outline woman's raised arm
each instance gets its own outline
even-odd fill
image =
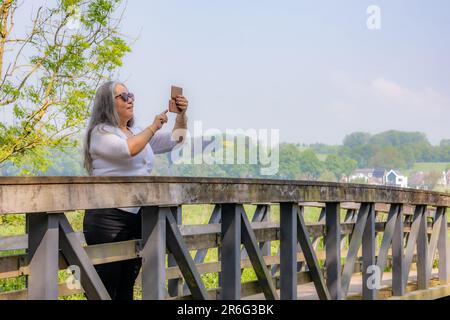
[[[168,121],[167,115],[168,109],[155,117],[154,121],[151,125],[147,127],[140,133],[128,139],[127,142],[131,157],[133,157],[140,153],[145,147],[156,133],[156,132],[162,128],[164,124]]]

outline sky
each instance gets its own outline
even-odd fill
[[[155,115],[166,108],[172,84],[181,86],[190,103],[189,122],[202,121],[203,128],[234,129],[280,129],[280,141],[299,143],[315,143],[340,144],[348,133],[359,131],[369,132],[373,134],[388,130],[418,131],[426,133],[432,144],[438,144],[441,139],[450,139],[450,0],[340,0],[316,0],[312,1],[288,0],[271,1],[261,0],[160,0],[156,1],[128,0],[121,31],[132,43],[133,52],[127,55],[117,76],[136,96],[135,110],[137,123],[142,126],[150,124]],[[366,10],[371,5],[379,6],[381,15],[381,29],[369,30],[366,23],[369,17]],[[18,18],[26,22],[26,15]]]

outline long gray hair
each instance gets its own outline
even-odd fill
[[[122,85],[126,87],[124,84],[116,81],[108,81],[100,86],[97,90],[93,106],[93,110],[88,125],[84,141],[84,167],[91,176],[93,172],[92,163],[92,158],[89,151],[91,143],[91,133],[96,126],[101,124],[119,127],[119,118],[115,106],[115,89],[117,85]],[[134,123],[134,117],[126,124],[130,127],[133,127]]]

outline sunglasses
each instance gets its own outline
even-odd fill
[[[135,97],[133,93],[128,93],[124,92],[114,97],[116,98],[116,99],[120,97],[124,102],[128,102],[129,100],[130,99],[135,100]]]

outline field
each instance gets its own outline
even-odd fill
[[[417,171],[431,171],[442,172],[449,168],[450,168],[450,163],[436,163],[426,162],[424,163],[416,163],[414,166],[412,170]]]
[[[410,169],[405,170],[401,170],[401,171],[404,175],[409,176],[413,173],[422,171],[423,172],[437,172],[441,173],[450,168],[450,163],[426,162],[419,162],[414,164],[414,166]]]

